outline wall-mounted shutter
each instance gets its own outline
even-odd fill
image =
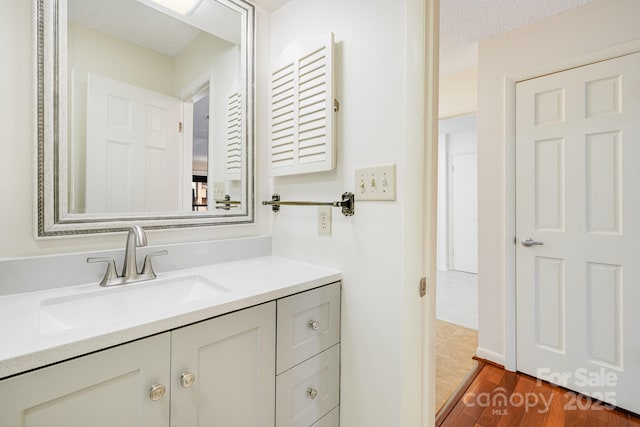
[[[228,96],[227,121],[227,180],[241,180],[241,163],[242,159],[241,144],[241,115],[240,94],[235,92]]]
[[[291,175],[331,170],[336,167],[336,144],[334,118],[334,105],[335,93],[334,82],[333,33],[324,36],[292,42],[282,53],[272,68],[271,102],[271,176]]]

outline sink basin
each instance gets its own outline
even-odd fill
[[[65,330],[109,324],[111,322],[165,312],[193,302],[198,300],[212,297],[229,292],[228,288],[199,276],[189,276],[171,279],[156,280],[139,283],[128,284],[106,289],[101,288],[84,294],[61,297],[45,300],[41,303],[40,312],[40,333],[45,334]]]

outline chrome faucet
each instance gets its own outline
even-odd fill
[[[133,225],[128,232],[124,260],[122,270],[122,274],[118,276],[114,259],[106,257],[93,257],[87,258],[87,263],[104,262],[108,263],[107,270],[99,285],[104,287],[149,280],[156,278],[156,274],[153,270],[151,262],[151,258],[155,256],[168,254],[168,250],[162,250],[149,253],[145,256],[142,271],[138,271],[137,264],[136,248],[147,246],[147,240],[145,232],[141,226]]]
[[[124,260],[121,277],[122,277],[128,280],[132,280],[138,278],[139,274],[137,268],[136,247],[142,247],[147,246],[147,240],[146,235],[142,227],[138,225],[134,225],[129,229],[127,237]]]

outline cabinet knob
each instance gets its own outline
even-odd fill
[[[161,399],[164,395],[166,390],[165,386],[161,384],[155,384],[151,387],[149,396],[152,401],[157,401]]]
[[[318,330],[319,328],[319,321],[315,320],[312,320],[311,322],[310,320],[308,324],[310,328],[314,330]]]
[[[316,398],[318,393],[317,389],[313,388],[308,388],[307,391],[307,395],[310,399],[314,399]]]
[[[195,374],[191,373],[183,373],[180,378],[180,382],[183,388],[188,388],[192,386],[195,380]]]

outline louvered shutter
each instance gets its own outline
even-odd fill
[[[290,44],[282,53],[272,68],[271,141],[271,176],[291,175],[331,170],[336,167],[336,144],[334,120],[334,102],[335,96],[334,81],[333,33],[316,38],[301,40]]]
[[[241,115],[240,94],[235,92],[228,96],[227,121],[227,180],[241,180],[241,163],[242,159],[241,150]]]

